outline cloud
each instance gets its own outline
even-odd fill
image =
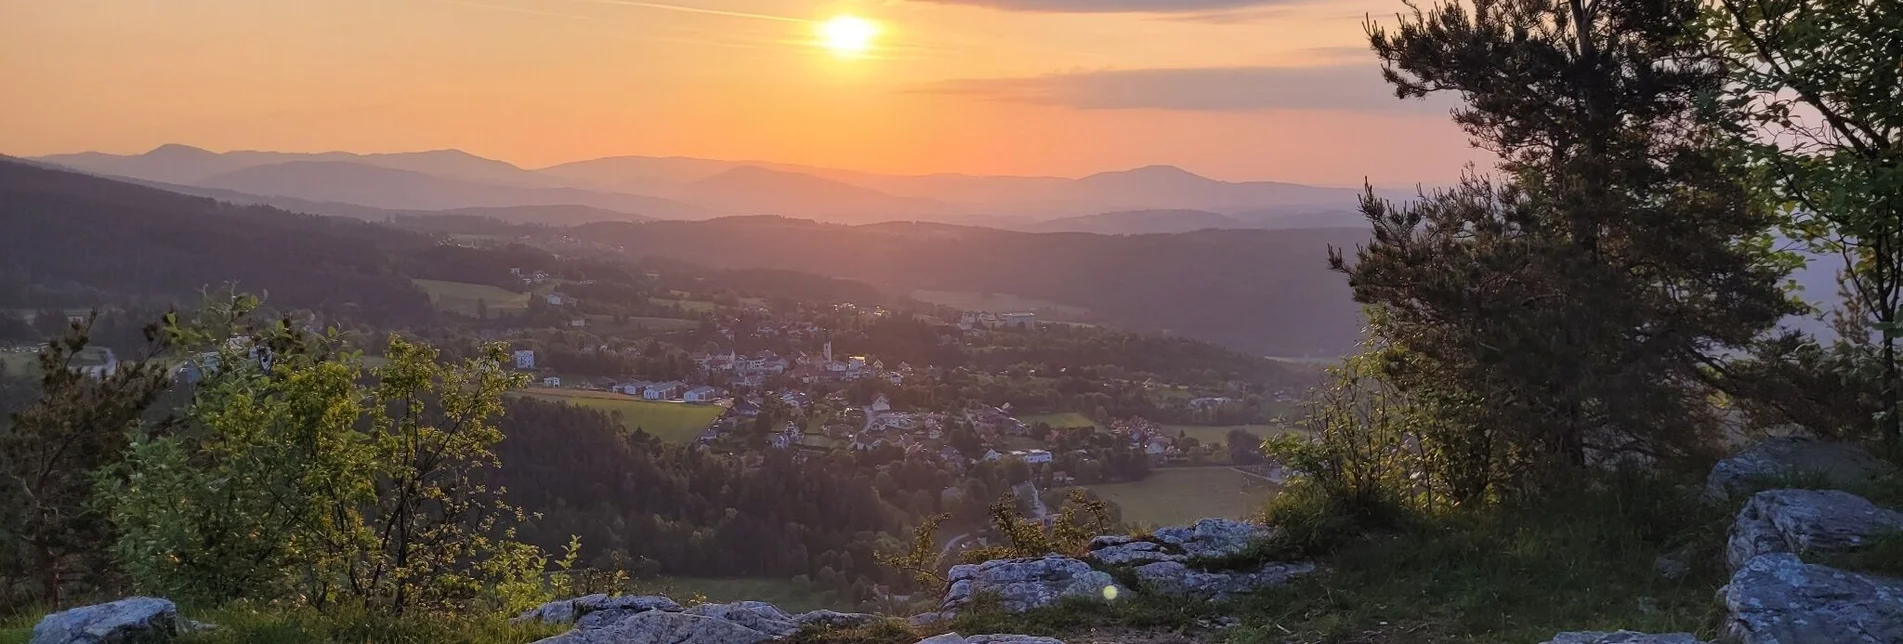
[[[919,93],[965,96],[985,100],[1068,107],[1076,109],[1151,109],[1193,111],[1248,111],[1286,109],[1341,110],[1367,112],[1444,114],[1455,103],[1445,96],[1426,100],[1398,100],[1373,64],[1344,64],[1307,67],[1233,67],[1082,71],[1032,77],[950,80],[914,90]]]
[[[1001,10],[1055,13],[1145,13],[1200,14],[1267,5],[1295,4],[1314,0],[922,0],[929,2],[987,7]]]

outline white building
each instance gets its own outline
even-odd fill
[[[535,368],[535,352],[532,350],[517,350],[513,354],[514,365],[516,369],[530,370]]]
[[[682,394],[682,399],[687,402],[694,403],[707,403],[712,402],[718,397],[719,391],[713,387],[705,386],[699,386],[688,390]]]
[[[549,376],[542,379],[542,384],[546,387],[560,387],[562,382],[560,378],[556,376]]]
[[[1019,312],[1015,313],[1003,313],[997,315],[998,325],[1006,327],[1034,328],[1036,323],[1036,317],[1034,313],[1024,312]]]
[[[1040,464],[1052,462],[1052,456],[1050,452],[1040,449],[1035,449],[1022,452],[1013,452],[1028,464]]]

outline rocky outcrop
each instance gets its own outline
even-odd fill
[[[953,567],[947,575],[949,585],[941,604],[941,615],[953,615],[981,596],[996,595],[1005,611],[1020,612],[1052,604],[1065,597],[1101,598],[1104,589],[1116,583],[1107,573],[1092,568],[1088,563],[1074,558],[1053,555],[1044,557],[996,560]]]
[[[921,640],[916,644],[1065,644],[1055,638],[1010,634],[976,635],[968,637],[961,636],[956,632],[942,634]]]
[[[756,601],[744,601],[726,604],[706,604],[695,606],[686,610],[687,614],[713,618],[731,622],[776,637],[783,637],[798,632],[801,627],[792,616],[769,603]]]
[[[776,636],[723,619],[687,613],[653,610],[633,615],[612,623],[595,627],[579,627],[564,634],[542,640],[537,644],[757,644],[775,639]]]
[[[1744,563],[1720,594],[1730,615],[1725,629],[1728,636],[1743,644],[1892,644],[1903,641],[1903,580],[1855,573],[1800,561],[1795,554],[1777,553],[1755,557]]]
[[[1623,630],[1614,632],[1575,632],[1559,633],[1543,644],[1707,644],[1686,633],[1664,634],[1647,634]]]
[[[1157,529],[1151,536],[1106,535],[1097,537],[1091,541],[1087,559],[1108,566],[1134,566],[1167,561],[1183,562],[1200,559],[1219,559],[1243,554],[1258,542],[1272,536],[1273,531],[1265,526],[1221,518],[1206,518],[1188,526],[1176,526]]]
[[[1182,595],[1217,601],[1225,601],[1236,596],[1283,584],[1296,577],[1312,573],[1316,568],[1312,563],[1271,563],[1253,570],[1231,571],[1211,571],[1195,569],[1181,562],[1161,561],[1137,567],[1134,571],[1144,590],[1161,594]]]
[[[46,616],[33,629],[29,644],[167,644],[174,641],[187,624],[181,621],[174,603],[165,599],[146,597],[134,597],[103,604],[75,608]]]
[[[535,621],[550,624],[573,624],[586,620],[594,627],[650,610],[677,612],[683,610],[679,604],[666,597],[656,596],[627,596],[613,597],[603,594],[597,594],[572,599],[550,602],[524,612],[511,620],[518,623]]]
[[[1731,528],[1727,546],[1727,562],[1734,571],[1756,556],[1780,553],[1803,555],[1808,553],[1848,551],[1862,545],[1875,535],[1903,530],[1903,513],[1878,507],[1861,497],[1843,491],[1786,489],[1761,492],[1752,496],[1741,510]]]
[[[1794,437],[1780,437],[1767,439],[1717,464],[1708,476],[1703,494],[1705,499],[1715,502],[1750,491],[1753,486],[1795,476],[1817,476],[1837,487],[1853,487],[1896,470],[1893,466],[1861,449],[1845,444]]]
[[[880,621],[880,616],[864,613],[845,613],[822,609],[796,615],[792,617],[793,622],[801,627],[838,628],[850,628],[864,626]]]

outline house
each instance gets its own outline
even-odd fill
[[[682,399],[687,402],[694,403],[709,403],[714,401],[720,394],[719,390],[709,386],[699,386],[687,390],[682,395]]]
[[[1008,313],[998,314],[996,319],[999,326],[1008,327],[1024,328],[1026,329],[1035,328],[1036,323],[1035,314],[1027,312],[1019,312],[1015,313]]]
[[[1206,409],[1219,407],[1233,403],[1238,401],[1236,399],[1224,397],[1201,397],[1190,400],[1188,403],[1190,409]]]
[[[807,393],[799,391],[787,391],[780,394],[780,399],[789,406],[799,409],[805,409],[811,406],[811,397]]]
[[[547,376],[542,379],[543,386],[548,387],[560,387],[562,383],[561,378],[556,376]]]
[[[643,391],[643,397],[648,400],[668,400],[676,397],[685,385],[679,380],[649,385]]]
[[[730,408],[733,413],[742,416],[753,417],[759,415],[762,410],[760,405],[752,400],[743,399],[734,403]]]
[[[527,370],[531,370],[535,368],[535,352],[532,350],[518,350],[513,353],[514,365],[516,369]]]
[[[568,305],[572,305],[577,303],[577,299],[557,292],[555,293],[550,293],[545,296],[545,302],[550,306],[558,307]]]
[[[577,317],[571,318],[570,325],[573,328],[585,328],[588,323],[586,317]]]
[[[1014,452],[1014,455],[1019,455],[1027,464],[1039,464],[1050,463],[1052,460],[1052,455],[1048,451],[1040,449],[1034,449],[1023,452]]]
[[[873,412],[885,412],[891,410],[890,402],[886,395],[880,393],[867,408]]]
[[[982,456],[982,460],[987,461],[999,461],[1003,456],[995,450],[989,450]]]
[[[645,381],[633,381],[622,383],[612,389],[629,396],[643,396],[646,388],[653,383]]]

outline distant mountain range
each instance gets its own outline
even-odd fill
[[[379,154],[237,151],[221,153],[170,143],[140,155],[117,155],[89,152],[38,157],[35,161],[97,174],[134,179],[170,189],[224,199],[351,216],[350,207],[402,211],[539,206],[583,206],[603,211],[604,221],[713,218],[721,216],[771,214],[833,222],[927,221],[1036,231],[1134,234],[1218,228],[1289,228],[1363,225],[1351,213],[1360,190],[1270,182],[1223,182],[1169,166],[1152,166],[1075,178],[954,175],[900,176],[759,161],[729,161],[673,157],[610,157],[532,170],[454,150]]]

